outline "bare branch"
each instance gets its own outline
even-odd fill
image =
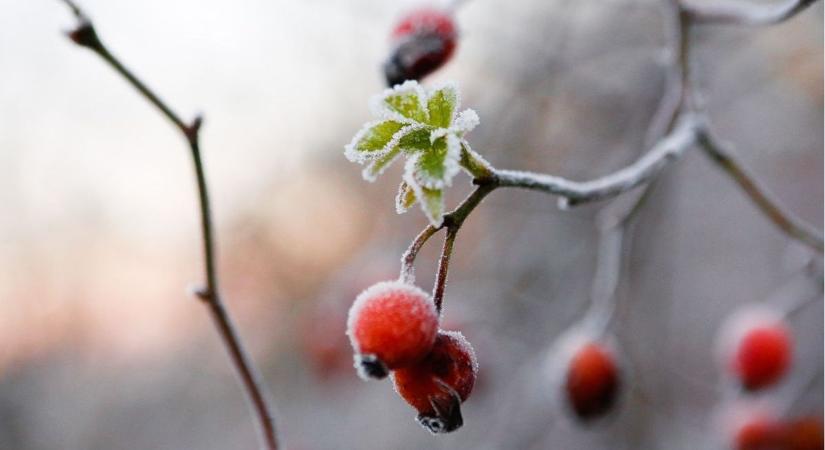
[[[719,2],[704,2],[689,0],[682,3],[683,10],[694,20],[698,23],[713,23],[751,25],[769,25],[782,22],[794,16],[812,4],[817,0],[786,0],[770,4],[758,4],[745,0],[731,0]]]
[[[699,142],[707,155],[735,181],[765,215],[771,221],[781,230],[792,238],[797,240],[821,254],[823,250],[823,237],[821,232],[814,227],[783,208],[770,192],[757,180],[755,176],[738,161],[730,148],[714,136],[706,127],[702,127],[699,136]]]
[[[450,259],[453,249],[456,236],[459,229],[458,227],[449,227],[447,230],[440,259],[436,278],[433,290],[433,301],[438,312],[441,312],[444,293],[445,291]]]
[[[541,191],[560,196],[560,207],[576,206],[583,203],[615,197],[636,187],[648,183],[673,161],[677,159],[695,143],[697,138],[697,123],[693,115],[684,115],[672,132],[661,140],[648,152],[631,165],[600,178],[583,182],[572,181],[559,177],[542,174],[504,170],[496,171],[497,185],[504,187],[516,187]]]
[[[84,12],[72,0],[63,0],[79,21],[77,27],[68,33],[68,37],[78,45],[92,50],[130,83],[140,94],[157,108],[182,134],[189,145],[195,171],[200,209],[201,228],[205,265],[206,286],[195,293],[208,307],[216,327],[241,381],[256,416],[265,449],[276,450],[278,446],[274,422],[256,369],[242,344],[236,329],[226,309],[219,293],[217,276],[214,237],[209,196],[199,144],[199,133],[202,123],[202,117],[196,117],[190,125],[186,123],[144,83],[115,57],[101,41],[92,22]]]

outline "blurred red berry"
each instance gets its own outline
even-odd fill
[[[752,391],[761,389],[776,383],[786,372],[791,362],[792,350],[791,335],[782,322],[757,324],[746,331],[741,337],[738,343],[735,356],[732,362],[734,372],[745,389]]]
[[[347,333],[355,353],[355,366],[363,378],[384,378],[390,370],[412,365],[424,358],[432,349],[438,329],[438,316],[433,303],[428,294],[415,286],[397,281],[389,281],[376,284],[359,294],[350,310],[347,325]]]
[[[577,349],[570,360],[565,379],[565,393],[572,410],[579,419],[588,420],[604,415],[612,408],[617,399],[620,385],[619,372],[613,355],[601,345],[595,342],[587,342]]]
[[[776,422],[766,417],[759,416],[755,416],[740,423],[735,432],[734,445],[734,450],[777,450],[781,448],[781,426]]]
[[[424,8],[410,12],[403,17],[392,31],[392,39],[394,46],[390,57],[384,65],[384,70],[387,83],[390,87],[408,80],[419,80],[439,68],[449,60],[455,50],[457,39],[457,34],[453,16],[447,11],[429,8]]]
[[[453,331],[440,331],[430,354],[416,365],[394,371],[392,379],[397,393],[419,412],[417,419],[419,423],[433,433],[444,433],[454,431],[463,424],[460,408],[460,404],[468,398],[473,388],[477,373],[477,363],[474,351],[461,333]]]
[[[786,425],[783,434],[783,449],[792,450],[823,450],[823,423],[821,418],[815,417],[807,417],[792,421]]]

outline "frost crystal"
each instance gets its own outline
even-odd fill
[[[491,167],[482,158],[471,150],[463,136],[479,124],[479,119],[475,111],[468,109],[458,113],[461,98],[455,84],[449,83],[426,89],[414,81],[410,80],[386,90],[371,100],[371,110],[379,119],[366,124],[345,148],[345,155],[350,161],[366,165],[361,176],[366,180],[372,182],[396,159],[402,154],[407,157],[402,186],[396,199],[396,210],[400,213],[405,211],[415,203],[419,203],[428,219],[435,226],[440,226],[444,216],[443,190],[451,185],[453,177],[463,168],[473,176],[485,173]]]

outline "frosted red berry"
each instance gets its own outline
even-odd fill
[[[791,338],[789,331],[781,322],[756,324],[742,335],[738,343],[732,369],[746,390],[758,390],[769,386],[777,382],[786,372],[790,364],[792,351]]]
[[[454,19],[450,12],[431,8],[422,8],[406,14],[397,24],[391,33],[394,47],[390,57],[384,65],[385,76],[389,86],[399,84],[407,80],[418,80],[438,69],[450,59],[456,47],[457,33]]]
[[[392,377],[396,390],[400,396],[419,412],[417,419],[419,423],[433,433],[446,433],[458,429],[463,423],[460,404],[468,398],[473,388],[477,374],[477,362],[475,354],[471,346],[461,333],[453,331],[440,331],[430,354],[417,364],[395,371]]]
[[[579,419],[588,420],[601,416],[610,411],[617,399],[620,386],[620,380],[619,371],[614,356],[606,347],[598,342],[584,342],[571,356],[564,381],[564,391],[571,410]]]
[[[350,310],[347,325],[347,333],[355,353],[355,366],[363,378],[385,378],[389,370],[408,366],[416,363],[425,357],[433,347],[438,329],[438,315],[433,303],[428,294],[415,286],[397,281],[389,281],[376,284],[359,294]]]

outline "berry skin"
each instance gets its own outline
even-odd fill
[[[447,62],[454,52],[457,40],[456,27],[452,15],[446,11],[429,8],[423,8],[411,12],[405,15],[392,31],[392,39],[394,47],[390,57],[384,65],[384,70],[387,83],[390,87],[408,80],[418,80],[433,72]]]
[[[786,425],[783,434],[783,438],[784,448],[791,450],[823,450],[823,425],[822,418],[812,417],[806,417],[792,421]]]
[[[565,379],[564,388],[567,400],[573,412],[579,419],[586,421],[601,416],[610,411],[617,399],[620,385],[619,374],[614,357],[608,350],[598,343],[594,342],[586,342],[575,352],[570,360]]]
[[[781,426],[776,422],[765,417],[756,416],[748,420],[741,423],[735,433],[734,444],[733,448],[736,450],[768,450],[780,448],[781,438]]]
[[[397,281],[389,281],[375,284],[361,293],[350,308],[347,324],[347,333],[355,353],[355,366],[362,378],[383,378],[387,376],[388,371],[412,365],[424,358],[431,350],[435,341],[438,328],[438,315],[434,305],[428,294],[415,286]]]
[[[767,387],[777,382],[785,373],[790,365],[792,348],[790,333],[782,323],[756,325],[745,333],[739,341],[732,369],[745,389],[753,391]]]
[[[736,382],[748,391],[757,391],[771,386],[779,381],[789,369],[793,358],[793,339],[790,331],[780,312],[760,305],[751,305],[740,309],[730,316],[722,327],[717,343],[722,368],[729,372]]]
[[[475,354],[471,346],[460,332],[452,331],[440,331],[431,352],[426,358],[415,365],[395,371],[392,377],[396,391],[406,401],[418,411],[417,421],[434,434],[451,432],[462,426],[463,422],[459,405],[468,398],[474,386],[478,368]]]

